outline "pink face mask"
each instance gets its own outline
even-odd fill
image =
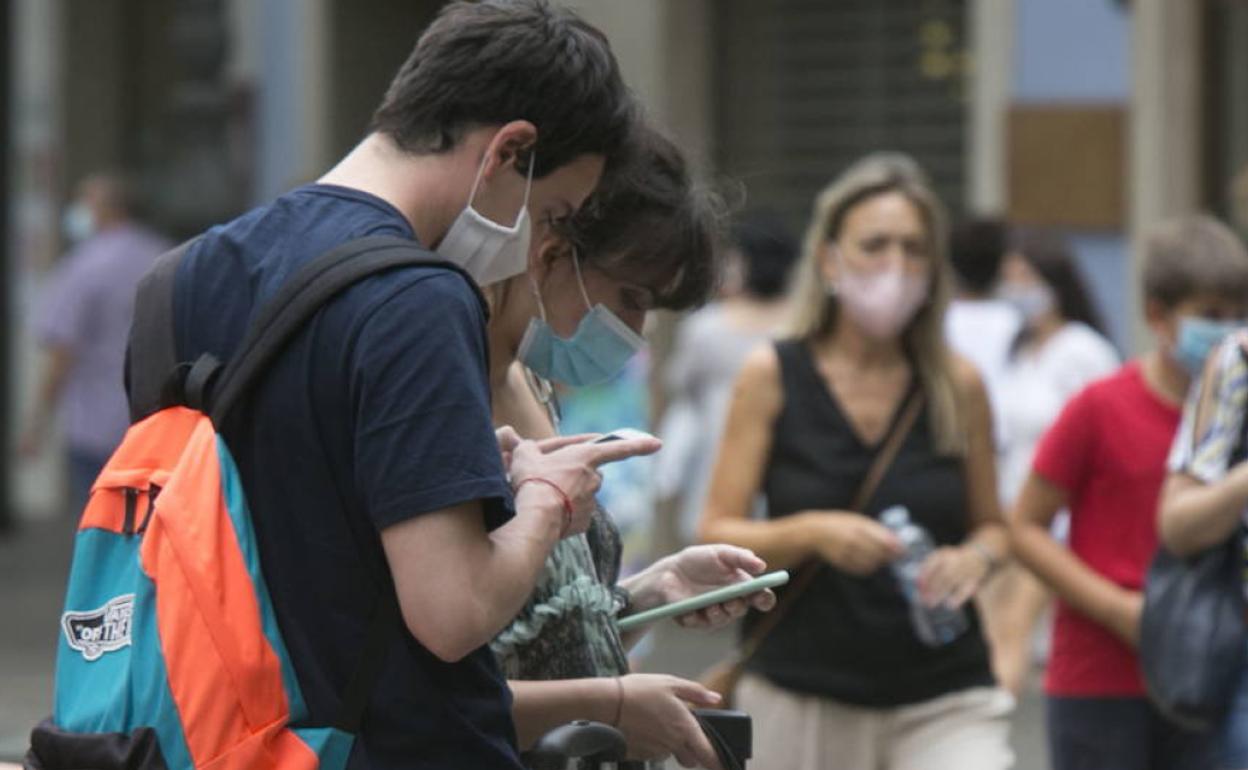
[[[900,269],[860,272],[847,268],[842,258],[835,290],[839,301],[845,312],[868,335],[877,339],[888,339],[900,334],[927,300],[930,281],[928,275],[912,275]]]

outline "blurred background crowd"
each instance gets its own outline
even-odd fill
[[[1204,211],[1248,237],[1248,1],[1236,0],[576,0],[570,3],[608,35],[631,87],[733,209],[728,273],[713,304],[685,317],[659,313],[649,326],[650,348],[609,384],[561,393],[565,433],[643,427],[666,440],[662,454],[609,467],[602,501],[622,526],[626,569],[695,539],[734,378],[748,351],[780,328],[815,196],[861,157],[916,167],[956,222],[949,245],[959,274],[959,300],[946,320],[950,342],[978,364],[993,398],[1000,496],[1009,506],[1025,483],[1038,442],[1071,396],[1152,344],[1143,275],[1146,234],[1166,219]],[[387,82],[441,2],[432,0],[2,0],[5,56],[0,67],[4,131],[1,326],[0,422],[9,443],[0,481],[0,607],[12,630],[0,636],[0,759],[20,754],[30,726],[49,706],[54,623],[67,564],[70,513],[125,424],[124,405],[97,386],[121,376],[113,331],[129,326],[125,312],[100,311],[88,323],[73,315],[86,301],[119,308],[148,261],[167,246],[317,176],[360,139]],[[1010,578],[1011,613],[987,620],[999,677],[1022,697],[1013,738],[1020,768],[1046,767],[1042,720],[1035,697],[1047,647],[1045,591],[1019,571]],[[641,649],[638,666],[694,674],[728,646],[731,635],[682,641],[659,632]],[[129,255],[106,270],[84,268],[93,253]]]

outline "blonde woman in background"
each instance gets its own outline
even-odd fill
[[[995,770],[1012,766],[1007,726],[1014,699],[995,684],[984,639],[970,599],[1008,551],[997,499],[991,416],[985,390],[973,366],[947,351],[942,319],[950,291],[943,209],[920,177],[882,163],[858,164],[817,197],[796,282],[795,313],[788,339],[751,353],[738,379],[701,528],[702,539],[750,547],[773,568],[816,564],[818,572],[750,662],[737,691],[739,705],[755,719],[755,752],[774,770],[881,768],[885,770]],[[904,552],[897,536],[878,519],[882,511],[902,504],[938,546],[922,565],[917,601],[965,612],[965,631],[941,646],[927,646],[917,635],[907,599],[889,567]],[[868,468],[913,396],[922,406],[894,460],[863,510],[849,510]],[[748,520],[747,511],[759,491],[767,499],[768,519]]]

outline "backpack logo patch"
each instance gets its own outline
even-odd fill
[[[135,594],[127,594],[113,598],[100,609],[80,612],[66,611],[62,617],[62,624],[69,646],[80,652],[86,661],[95,661],[105,653],[119,650],[131,644],[131,623]]]

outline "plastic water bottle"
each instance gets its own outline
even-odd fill
[[[961,608],[952,609],[940,604],[933,606],[926,606],[921,599],[918,583],[923,563],[935,550],[934,542],[926,530],[912,521],[909,510],[903,506],[893,506],[883,512],[880,518],[884,526],[891,530],[901,543],[904,551],[892,564],[892,569],[909,604],[912,622],[918,638],[926,645],[936,647],[951,643],[968,629],[969,623],[965,610]]]

